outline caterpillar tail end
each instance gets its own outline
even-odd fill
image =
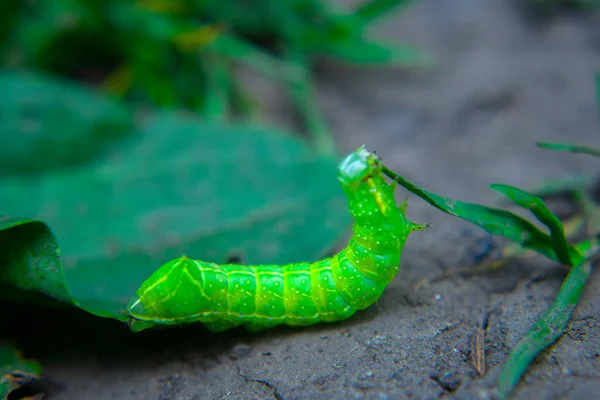
[[[150,321],[139,319],[138,318],[149,313],[145,306],[140,300],[136,294],[130,301],[127,308],[130,316],[127,322],[132,332],[139,332],[143,330],[147,329],[155,325],[155,323]]]
[[[130,318],[127,322],[127,323],[129,327],[132,332],[137,333],[149,328],[153,327],[155,324],[152,322],[147,321],[143,321],[132,318]]]

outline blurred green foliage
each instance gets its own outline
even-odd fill
[[[81,85],[65,79],[59,79],[30,71],[20,72],[0,72],[0,177],[15,174],[37,174],[56,168],[65,168],[88,162],[114,146],[133,131],[134,127],[132,112],[120,102]]]
[[[354,10],[343,10],[324,0],[241,1],[227,2],[219,0],[118,0],[96,1],[73,0],[33,1],[5,0],[0,7],[3,29],[0,33],[0,65],[9,68],[30,67],[99,85],[107,91],[142,105],[184,108],[198,111],[210,118],[225,119],[236,115],[249,116],[255,109],[256,96],[238,81],[235,65],[246,65],[282,82],[300,82],[310,77],[310,66],[314,56],[323,56],[362,65],[392,63],[404,65],[419,65],[425,59],[415,48],[386,45],[368,39],[366,30],[372,22],[399,6],[412,2],[405,0],[371,0]],[[289,53],[296,55],[295,60],[288,58]],[[308,62],[298,62],[298,56]]]

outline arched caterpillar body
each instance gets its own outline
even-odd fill
[[[273,265],[248,266],[240,265],[222,265],[181,257],[165,264],[143,283],[129,303],[130,326],[133,331],[140,331],[156,324],[177,324],[201,321],[212,331],[220,331],[243,324],[248,330],[257,331],[278,325],[307,326],[323,321],[338,321],[347,319],[357,311],[367,308],[377,300],[399,271],[402,250],[409,233],[427,227],[409,222],[405,217],[406,201],[398,207],[394,198],[395,183],[389,184],[385,181],[380,160],[363,147],[343,158],[338,167],[338,179],[348,199],[349,209],[354,220],[353,234],[346,248],[329,258],[312,263],[298,263],[281,266]]]

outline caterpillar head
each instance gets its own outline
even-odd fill
[[[382,168],[381,163],[375,154],[370,152],[363,146],[347,156],[340,162],[338,169],[338,178],[343,185],[355,185],[365,181],[375,174],[380,173]]]

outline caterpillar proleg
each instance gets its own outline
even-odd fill
[[[406,201],[398,207],[394,198],[395,183],[387,183],[382,172],[382,163],[374,154],[361,147],[344,158],[338,166],[338,179],[348,199],[349,209],[354,220],[353,234],[347,246],[334,256],[312,263],[298,263],[286,265],[264,265],[250,266],[230,264],[224,265],[181,257],[164,264],[143,283],[129,303],[130,326],[133,331],[140,331],[157,324],[175,324],[202,322],[212,331],[220,331],[241,325],[254,332],[282,324],[293,326],[307,326],[322,322],[331,322],[344,320],[373,304],[380,296],[399,271],[402,250],[409,234],[428,226],[413,223],[405,218]]]

